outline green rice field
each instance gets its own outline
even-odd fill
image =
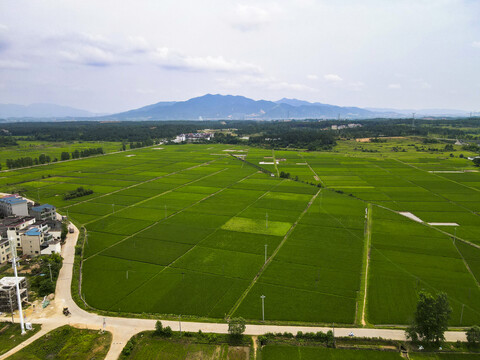
[[[201,318],[223,319],[227,316],[240,316],[253,321],[262,320],[261,295],[265,295],[265,321],[280,322],[359,324],[365,307],[364,321],[377,325],[408,325],[414,312],[417,291],[446,292],[453,310],[450,324],[454,326],[480,323],[480,175],[468,160],[442,153],[416,153],[403,138],[394,144],[407,148],[406,152],[392,152],[390,143],[361,145],[378,149],[376,153],[357,152],[355,141],[341,143],[331,152],[279,151],[228,145],[176,145],[138,149],[127,152],[0,173],[1,192],[19,192],[42,203],[51,203],[88,233],[83,252],[82,295],[91,307],[101,310],[126,313],[178,314]],[[63,194],[80,186],[93,190],[93,195],[63,201]],[[398,212],[409,212],[422,220],[416,222]],[[277,176],[261,172],[249,163],[262,167]],[[281,171],[290,173],[291,179],[278,178]],[[231,155],[246,155],[246,163]],[[367,227],[366,208],[370,205],[369,223]],[[363,271],[367,261],[368,265],[367,282]]]

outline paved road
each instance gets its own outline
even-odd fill
[[[0,360],[4,359],[52,329],[68,324],[79,328],[102,329],[105,320],[105,329],[113,334],[112,344],[106,358],[108,360],[116,360],[130,337],[139,332],[154,329],[156,320],[113,317],[105,317],[85,311],[77,306],[71,296],[72,271],[75,253],[75,247],[79,233],[78,229],[74,227],[74,233],[68,235],[62,250],[62,255],[64,259],[63,266],[59,274],[56,289],[56,296],[51,305],[44,309],[39,309],[35,312],[27,314],[30,322],[42,324],[42,329],[39,333],[0,357]],[[350,328],[335,328],[335,336],[347,336],[351,332],[360,337],[381,337],[386,339],[399,340],[405,340],[404,330]],[[245,333],[249,335],[259,335],[269,332],[290,332],[295,334],[299,331],[321,331],[325,332],[332,329],[323,327],[289,326],[261,325],[247,325]],[[182,322],[181,327],[182,331],[196,332],[200,330],[204,332],[227,333],[228,328],[227,324],[219,323]],[[448,341],[466,340],[465,334],[461,332],[446,332],[445,336]],[[179,321],[161,321],[165,326],[169,326],[175,331],[179,331]],[[68,307],[72,315],[66,318],[62,313],[63,307]]]

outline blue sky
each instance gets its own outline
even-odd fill
[[[196,0],[155,0],[49,1],[0,0],[0,102],[24,104],[43,102],[62,104],[99,112],[117,112],[165,100],[183,100],[208,93],[236,94],[258,99],[276,100],[285,96],[326,103],[367,107],[422,108],[454,108],[480,112],[480,1],[454,0],[339,0],[333,1],[311,0],[246,1]]]

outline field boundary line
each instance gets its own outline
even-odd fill
[[[252,281],[247,288],[227,314],[228,319],[238,308],[253,287],[257,281],[274,258],[285,243],[288,238],[304,215],[309,209],[315,200],[322,190],[321,188],[317,193],[313,195],[306,207],[292,225],[280,243],[271,255],[263,265]]]
[[[471,269],[468,263],[463,255],[456,245],[455,239],[454,237],[453,244],[454,246],[457,251],[461,257],[463,261],[465,266],[469,272],[472,276],[478,288],[480,288],[480,285],[477,279]]]
[[[130,208],[159,197],[182,188],[183,187],[187,186],[204,179],[222,172],[227,170],[230,168],[225,168],[220,170],[191,181],[180,185],[174,188],[165,191],[161,193],[148,198],[143,199],[138,202],[124,207],[115,212],[109,213],[105,215],[91,221],[87,222],[83,224],[84,226],[105,218],[116,214],[126,209]]]
[[[110,306],[109,310],[120,301],[125,299],[145,284],[160,275],[164,270],[168,268],[175,262],[180,258],[197,246],[203,239],[196,244],[193,244],[193,246],[183,254],[179,257],[174,260],[169,264],[165,265],[161,270],[145,281],[141,283],[135,288],[116,302]],[[258,172],[255,172],[215,192],[180,210],[170,215],[166,219],[168,219],[186,210],[211,197],[212,197],[238,183],[256,174]],[[117,244],[125,241],[132,237],[137,235],[142,232],[152,227],[165,220],[163,219],[135,233],[111,246],[109,248]],[[102,252],[108,249],[106,247]],[[94,255],[97,255],[101,252],[99,252]]]
[[[212,159],[212,160],[187,168],[181,169],[171,173],[157,177],[144,181],[125,187],[118,190],[115,190],[109,193],[106,193],[99,196],[82,201],[78,202],[74,204],[64,206],[64,207],[60,208],[61,210],[70,208],[70,207],[87,202],[120,192],[137,186],[157,180],[163,178],[173,175],[175,175],[181,172],[191,170],[195,168],[208,165],[218,160],[219,159]]]
[[[369,203],[366,208],[365,231],[365,239],[363,255],[363,266],[362,273],[361,284],[360,295],[359,299],[357,299],[360,304],[361,318],[357,319],[358,313],[357,314],[355,324],[360,320],[360,324],[363,326],[367,325],[365,318],[366,307],[368,287],[368,275],[370,258],[371,244],[372,213],[373,209],[372,205]]]
[[[144,231],[149,229],[154,226],[180,213],[213,196],[227,188],[223,188],[210,194],[199,200],[179,210],[174,212],[166,217],[161,219],[146,227],[134,233],[111,245],[92,255],[83,260],[85,261],[119,244],[135,236]],[[240,181],[251,176],[255,174],[255,172],[240,180]],[[216,173],[227,170],[229,168],[226,168]],[[211,176],[212,174],[208,174]],[[199,180],[201,179],[196,179]],[[131,219],[134,220],[136,219]]]
[[[305,159],[302,153],[303,152],[299,152],[299,154],[306,163],[314,175],[322,185],[324,187],[326,187],[325,183],[322,180],[314,170],[309,163],[308,160]]]
[[[275,153],[273,149],[272,150],[272,156],[274,164],[274,166],[276,170],[277,176],[280,177],[280,173],[277,165]]]

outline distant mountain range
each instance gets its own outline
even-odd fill
[[[286,98],[277,101],[255,100],[243,96],[221,95],[209,94],[183,101],[160,102],[128,111],[115,114],[101,116],[84,110],[50,104],[34,104],[27,106],[8,104],[4,105],[0,104],[0,118],[73,118],[77,120],[230,120],[263,120],[286,119],[337,119],[358,119],[384,117],[391,118],[410,117],[413,111],[417,117],[428,116],[468,116],[467,112],[459,110],[430,109],[426,110],[400,110],[384,108],[370,108],[346,107]]]
[[[83,117],[92,117],[104,114],[96,114],[88,111],[60,105],[43,103],[37,103],[29,105],[5,104],[0,104],[0,118],[52,118]]]

